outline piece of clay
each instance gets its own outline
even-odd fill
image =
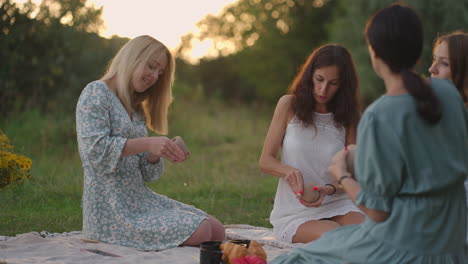
[[[177,136],[172,139],[182,150],[183,150],[185,154],[188,154],[190,152],[184,141],[180,136]]]
[[[313,182],[309,182],[305,184],[304,183],[304,188],[303,193],[300,198],[305,201],[308,202],[314,202],[318,200],[320,195],[321,194],[317,191],[314,191],[314,187],[318,185],[317,184]]]

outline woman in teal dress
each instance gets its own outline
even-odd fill
[[[422,24],[414,11],[407,7],[393,5],[379,11],[371,17],[365,30],[374,71],[385,81],[386,93],[367,108],[358,126],[357,147],[354,179],[347,170],[345,159],[347,154],[346,149],[337,153],[329,169],[330,173],[337,179],[350,197],[366,215],[365,223],[342,227],[324,234],[320,239],[276,258],[273,263],[468,263],[465,241],[466,228],[466,209],[465,192],[463,183],[468,174],[468,115],[460,95],[450,81],[437,79],[423,79],[411,70],[420,57],[423,41]]]
[[[174,59],[166,46],[150,36],[140,36],[126,43],[113,59],[106,73],[100,80],[92,82],[84,88],[78,102],[76,112],[77,140],[84,173],[83,210],[83,234],[88,238],[114,244],[148,250],[160,250],[181,245],[188,246],[197,246],[205,240],[224,240],[224,227],[219,221],[198,209],[155,193],[146,187],[144,181],[156,181],[163,173],[163,158],[176,163],[184,161],[188,156],[173,141],[164,136],[148,137],[147,127],[160,134],[167,134],[167,112],[172,99],[171,88],[174,72]]]

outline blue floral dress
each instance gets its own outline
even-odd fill
[[[409,95],[383,96],[367,108],[358,127],[356,161],[355,159],[356,178],[362,188],[355,201],[369,208],[390,212],[390,216],[385,221],[378,223],[367,217],[363,224],[344,226],[326,233],[319,239],[274,259],[272,264],[299,263],[368,263],[455,264],[468,263],[467,249],[465,243],[467,226],[464,181],[468,174],[468,114],[457,90],[450,81],[432,79],[431,84],[441,104],[442,118],[438,123],[432,126],[422,120],[416,110],[414,99]]]
[[[83,234],[88,238],[114,244],[147,250],[160,250],[179,246],[192,235],[207,216],[205,212],[162,195],[155,193],[146,187],[144,181],[156,181],[163,173],[163,159],[154,164],[147,162],[145,153],[123,157],[121,155],[127,139],[147,136],[147,131],[144,120],[135,113],[131,120],[119,99],[106,85],[104,81],[94,81],[87,85],[82,92],[77,105],[76,114],[76,121],[78,145],[84,173],[84,187],[82,204],[83,208]]]

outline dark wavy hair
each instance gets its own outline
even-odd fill
[[[305,126],[314,125],[314,114],[316,106],[316,102],[314,97],[313,76],[316,69],[329,66],[337,66],[339,73],[339,87],[335,95],[328,103],[327,108],[334,116],[335,125],[339,124],[345,128],[349,128],[357,125],[360,117],[359,88],[359,84],[357,75],[352,57],[348,50],[342,46],[337,44],[327,44],[316,49],[308,58],[293,81],[289,88],[289,93],[295,96],[292,104],[292,108],[296,116]]]
[[[424,120],[432,124],[436,123],[442,118],[441,106],[431,87],[418,75],[411,70],[420,58],[423,46],[423,29],[421,21],[418,16],[411,8],[397,4],[395,4],[378,11],[371,17],[367,23],[365,32],[368,43],[374,51],[376,56],[383,60],[389,67],[392,72],[401,74],[406,89],[416,102],[416,107],[419,114]]]
[[[446,42],[448,46],[450,64],[451,78],[459,91],[465,103],[468,102],[468,94],[464,93],[468,90],[468,34],[461,31],[456,31],[454,32],[440,36],[435,40],[434,45],[434,50],[439,46],[441,42]]]

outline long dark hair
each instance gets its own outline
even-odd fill
[[[450,66],[451,78],[463,98],[464,102],[468,102],[468,94],[464,93],[468,90],[468,34],[460,31],[456,31],[449,34],[444,35],[440,36],[435,40],[434,45],[434,50],[439,46],[441,42],[446,42],[448,46]]]
[[[316,69],[324,67],[337,65],[339,72],[339,87],[336,93],[327,106],[328,111],[333,112],[335,123],[347,128],[356,125],[359,120],[360,114],[358,80],[353,60],[347,49],[340,45],[334,44],[327,44],[316,49],[308,58],[293,81],[289,88],[289,93],[295,96],[292,104],[292,108],[296,116],[305,126],[314,125],[314,114],[316,106],[316,102],[313,96],[313,75]]]
[[[423,29],[422,24],[417,14],[410,8],[396,4],[380,10],[373,15],[369,20],[366,27],[366,35],[368,43],[374,51],[376,56],[383,60],[389,67],[392,72],[401,74],[406,89],[416,102],[417,110],[421,117],[428,122],[433,124],[438,122],[442,116],[440,104],[431,87],[423,81],[421,77],[411,70],[420,57],[423,45]]]

